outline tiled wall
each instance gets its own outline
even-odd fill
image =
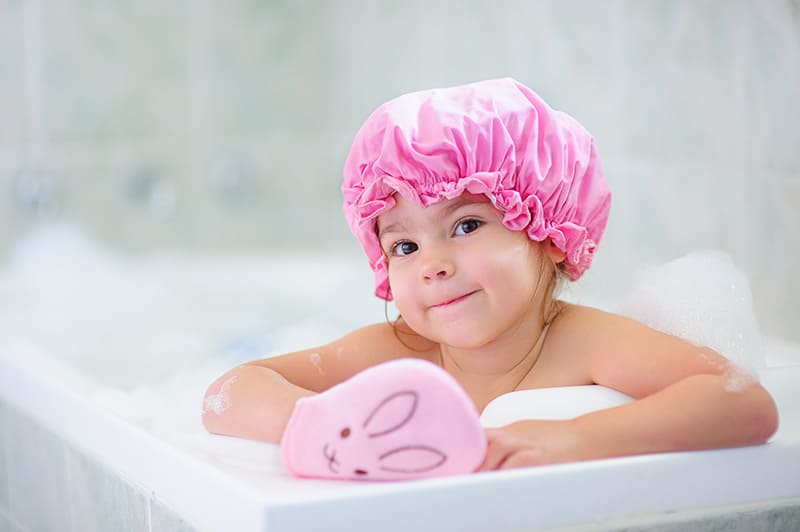
[[[79,221],[93,236],[116,247],[143,250],[167,246],[202,251],[356,248],[340,214],[339,172],[353,133],[369,112],[382,101],[409,90],[509,75],[533,87],[554,105],[576,115],[596,136],[615,195],[608,233],[584,285],[604,297],[618,297],[635,270],[703,247],[728,251],[753,281],[761,326],[769,334],[799,341],[800,237],[800,9],[796,0],[748,1],[638,0],[578,1],[354,0],[192,1],[0,0],[0,256],[7,255],[16,239],[44,219],[67,219]]]
[[[166,507],[153,496],[128,483],[71,446],[20,411],[0,400],[0,530],[10,532],[191,532],[195,529]]]

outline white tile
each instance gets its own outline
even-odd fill
[[[0,510],[0,531],[7,532],[28,532],[23,528],[9,515]]]
[[[25,55],[21,52],[24,48],[23,21],[23,3],[19,1],[5,1],[0,3],[0,116],[4,117],[0,125],[0,154],[8,149],[8,155],[13,156],[14,147],[19,150],[23,142],[26,131],[24,71],[25,73]]]
[[[150,532],[195,532],[196,529],[167,507],[154,499],[150,499],[151,515],[151,527]]]
[[[6,438],[2,435],[7,432],[6,423],[6,413],[7,407],[5,402],[0,401],[0,512],[8,511],[9,507],[8,477],[7,468],[6,446],[5,442]]]
[[[73,532],[103,532],[108,531],[131,532],[148,532],[147,509],[147,501],[144,495],[137,489],[78,452],[71,450],[68,453],[72,526]]]
[[[5,431],[2,436],[5,441],[9,487],[9,512],[20,525],[29,530],[40,532],[61,532],[68,530],[69,514],[68,488],[66,477],[65,445],[54,435],[16,409],[8,407],[6,411]]]
[[[629,532],[710,532],[795,531],[800,520],[800,505],[795,498],[718,508],[699,509],[663,514],[646,515],[616,519],[599,525],[578,528],[585,532],[605,530],[625,530]]]
[[[765,172],[760,182],[753,182],[750,188],[751,201],[757,206],[756,217],[758,224],[754,225],[749,274],[754,290],[754,299],[763,330],[768,334],[800,343],[800,330],[795,326],[800,320],[800,307],[797,303],[797,295],[800,291],[800,278],[796,275],[800,262],[800,239],[797,234],[800,227],[800,174],[795,178],[783,176],[775,176]]]

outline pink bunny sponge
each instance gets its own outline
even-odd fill
[[[485,456],[487,443],[477,410],[470,398],[454,378],[441,368],[431,363],[414,359],[400,359],[373,366],[318,395],[299,399],[283,435],[281,446],[283,462],[287,470],[295,476],[347,480],[404,480],[471,473],[480,466]]]

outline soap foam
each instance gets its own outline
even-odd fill
[[[229,408],[231,404],[230,397],[230,387],[239,379],[235,376],[232,376],[223,383],[219,393],[210,395],[204,401],[203,413],[210,411],[218,415],[219,415]]]
[[[621,314],[637,320],[655,329],[681,338],[699,346],[709,347],[729,359],[729,366],[722,373],[729,376],[727,389],[738,392],[756,379],[756,370],[765,367],[763,341],[756,322],[748,278],[734,264],[728,255],[713,250],[693,253],[659,266],[646,269],[637,274],[631,291],[617,310]]]
[[[324,375],[324,371],[321,364],[321,358],[318,353],[314,352],[309,355],[309,359],[311,363],[315,366],[320,375]]]

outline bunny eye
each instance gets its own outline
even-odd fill
[[[347,438],[350,434],[351,432],[349,427],[346,427],[341,430],[340,435],[343,438]]]

